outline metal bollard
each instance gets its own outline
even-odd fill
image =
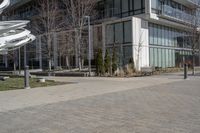
[[[29,66],[25,66],[24,75],[24,88],[26,89],[30,89],[29,78]]]
[[[188,77],[188,65],[186,64],[184,64],[184,79],[187,79]]]

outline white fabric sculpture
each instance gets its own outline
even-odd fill
[[[25,29],[25,28],[29,22],[30,21],[24,21],[20,20],[18,21],[0,21],[0,53],[4,53],[10,50],[12,50],[20,47],[26,45],[26,44],[31,42],[35,40],[35,36],[31,34],[31,32]],[[0,14],[2,13],[4,9],[8,7],[10,3],[10,0],[2,0],[4,1],[0,3]]]

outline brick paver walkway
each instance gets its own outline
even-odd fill
[[[78,99],[47,104],[43,105],[35,106],[12,110],[0,113],[0,133],[200,133],[200,79],[197,77],[185,81],[183,80],[156,85],[153,86],[106,93],[98,95],[85,97]],[[123,87],[123,82],[121,84]]]

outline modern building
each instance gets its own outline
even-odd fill
[[[198,27],[198,20],[194,17],[199,14],[200,0],[97,0],[97,5],[98,15],[93,18],[92,32],[93,52],[95,52],[95,48],[102,48],[104,55],[106,49],[111,52],[116,49],[119,65],[122,67],[128,63],[130,59],[133,59],[138,71],[142,67],[152,66],[160,68],[178,67],[182,67],[185,62],[191,64],[192,60],[192,36],[194,31],[194,27]],[[15,10],[15,15],[12,15],[13,17],[27,19],[31,18],[35,13],[33,8],[34,2],[33,0],[14,0],[11,10]],[[41,36],[37,34],[38,38],[35,43],[34,51],[28,51],[32,52],[30,60],[34,60],[33,64],[36,64],[41,67],[46,66],[42,63],[46,60],[43,56],[41,49]],[[60,41],[56,40],[55,41],[53,64],[56,66],[61,63],[57,49]],[[195,58],[196,65],[200,65],[200,54],[197,54]],[[76,58],[74,53],[72,59]],[[30,65],[31,67],[31,61],[29,61]]]
[[[200,4],[200,0],[104,0],[100,5],[105,7],[104,14],[107,17],[111,19],[102,23],[103,30],[104,36],[103,46],[107,48],[112,50],[113,45],[115,45],[119,54],[121,64],[126,64],[130,58],[133,58],[138,70],[142,67],[151,66],[162,68],[175,67],[179,67],[183,66],[184,62],[191,63],[192,53],[192,43],[191,39],[193,27],[194,16],[198,11]],[[197,55],[195,61],[196,59],[196,65],[199,65],[199,55]]]

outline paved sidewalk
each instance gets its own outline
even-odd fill
[[[174,74],[174,75],[167,74],[167,75],[138,78],[54,78],[59,81],[77,82],[77,83],[58,87],[40,88],[36,89],[1,92],[0,95],[0,133],[199,133],[200,131],[200,82],[199,76],[191,77],[187,80],[183,80],[180,75]]]
[[[80,77],[72,78],[68,77],[66,78],[62,77],[58,78],[54,77],[50,79],[53,79],[58,81],[67,82],[73,82],[73,84],[69,84],[65,85],[57,86],[42,88],[37,88],[26,90],[18,90],[12,91],[0,92],[0,112],[4,112],[17,109],[29,107],[39,105],[43,105],[52,103],[56,103],[62,101],[66,101],[78,99],[90,96],[100,95],[102,94],[115,92],[122,91],[150,86],[158,85],[168,83],[179,81],[181,80],[179,79],[176,80],[172,79],[164,79],[148,77],[140,78],[94,78],[96,77],[89,78],[78,78]]]

